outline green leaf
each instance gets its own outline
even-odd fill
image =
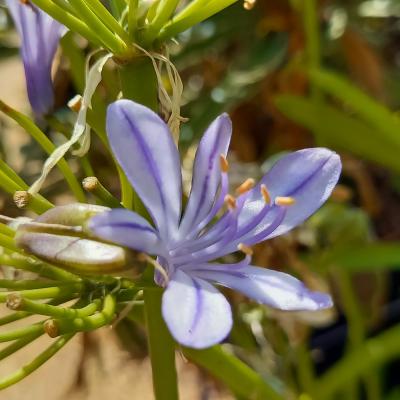
[[[363,271],[372,271],[390,269],[400,269],[400,242],[377,242],[371,244],[347,247],[340,247],[326,253],[321,260],[323,265],[327,266],[332,265],[347,269],[354,272]]]
[[[400,118],[383,105],[372,98],[341,76],[331,72],[318,69],[313,69],[309,71],[309,77],[312,83],[331,95],[337,98],[356,112],[358,116],[372,127],[377,130],[375,134],[383,140],[400,147]]]
[[[316,137],[325,145],[340,150],[349,151],[368,160],[378,163],[387,167],[396,172],[400,172],[400,160],[398,156],[400,149],[400,144],[389,143],[381,138],[383,137],[376,129],[369,126],[364,122],[358,119],[349,116],[345,113],[325,103],[317,103],[304,97],[288,95],[282,95],[275,98],[275,103],[279,110],[288,117],[297,123],[311,130]]]

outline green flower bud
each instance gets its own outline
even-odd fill
[[[15,237],[16,244],[27,252],[34,255],[40,259],[68,270],[86,274],[116,273],[138,264],[137,253],[112,244],[102,242],[92,237],[85,229],[86,222],[94,215],[108,210],[110,208],[94,205],[76,203],[70,205],[54,207],[34,220],[20,224],[17,229]]]

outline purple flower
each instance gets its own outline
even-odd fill
[[[315,212],[328,198],[340,175],[341,163],[338,154],[323,148],[306,149],[292,153],[279,160],[256,186],[249,179],[240,187],[236,198],[228,194],[228,165],[225,158],[231,137],[231,122],[226,114],[220,116],[211,125],[202,138],[195,157],[191,192],[185,209],[182,214],[182,199],[180,158],[167,125],[153,112],[145,107],[127,100],[120,100],[108,106],[107,133],[114,153],[136,191],[152,217],[154,227],[141,216],[125,209],[115,209],[96,216],[89,221],[89,228],[100,238],[156,256],[163,273],[156,271],[156,282],[165,288],[162,307],[163,317],[175,339],[184,345],[196,348],[204,348],[220,342],[229,334],[232,324],[232,316],[230,306],[226,299],[212,284],[217,284],[234,289],[261,303],[284,310],[316,310],[332,306],[329,295],[310,291],[297,279],[287,274],[250,265],[251,257],[250,246],[289,231]],[[244,260],[231,264],[224,264],[214,261],[239,249],[245,254]],[[219,219],[214,218],[225,205],[227,209]]]
[[[51,76],[51,69],[54,56],[58,46],[59,40],[65,31],[65,27],[28,1],[10,0],[6,0],[6,2],[22,41],[21,46],[21,55],[23,60],[25,72],[28,96],[30,103],[35,114],[39,116],[46,114],[51,110],[54,100],[53,88]]]

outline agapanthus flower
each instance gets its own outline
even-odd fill
[[[231,135],[231,122],[227,114],[220,115],[209,127],[200,141],[194,161],[192,187],[186,206],[182,213],[182,188],[180,158],[168,127],[154,112],[143,106],[127,100],[119,100],[109,106],[107,114],[107,133],[114,154],[149,213],[154,225],[136,213],[125,209],[114,209],[93,217],[89,222],[89,228],[98,237],[157,257],[156,283],[165,288],[162,300],[163,317],[173,336],[180,344],[196,348],[204,348],[222,341],[232,329],[232,315],[229,303],[213,284],[218,284],[238,291],[260,303],[283,310],[317,310],[333,306],[329,295],[309,290],[301,281],[284,273],[251,265],[251,246],[270,238],[286,233],[312,214],[327,200],[340,175],[341,163],[338,154],[324,148],[312,148],[294,152],[280,159],[256,186],[250,178],[238,188],[234,196],[229,193],[227,153]],[[239,250],[244,254],[241,261],[234,263],[221,263],[216,260]]]
[[[60,38],[66,30],[65,27],[27,0],[22,1],[18,0],[6,0],[7,5],[14,21],[17,30],[21,38],[21,54],[24,66],[28,97],[33,110],[36,115],[40,116],[49,112],[53,106],[54,100],[53,86],[51,76],[52,63],[57,49]]]

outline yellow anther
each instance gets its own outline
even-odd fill
[[[242,252],[243,253],[248,256],[252,256],[253,254],[253,250],[248,246],[242,243],[239,243],[238,247],[237,245],[238,250]]]
[[[228,208],[231,210],[235,209],[237,205],[236,203],[236,199],[233,196],[228,194],[228,195],[225,196],[224,201]]]
[[[275,200],[275,204],[279,206],[290,206],[295,204],[296,202],[296,200],[292,197],[276,197]]]
[[[271,200],[271,197],[269,192],[265,184],[261,184],[261,186],[260,190],[266,204],[269,204]]]
[[[244,1],[243,5],[244,9],[249,10],[253,9],[254,5],[255,7],[256,1],[257,0],[244,0]]]
[[[220,167],[222,172],[227,173],[229,170],[229,164],[226,158],[223,154],[220,154]]]
[[[70,99],[67,104],[69,108],[73,111],[77,113],[80,111],[82,104],[82,97],[81,95],[77,95]]]
[[[236,192],[238,195],[243,194],[250,190],[254,187],[255,182],[254,179],[250,178],[247,178],[236,190]]]

